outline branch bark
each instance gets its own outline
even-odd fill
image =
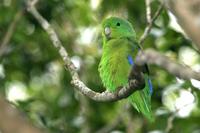
[[[43,133],[45,132],[35,127],[27,120],[21,116],[20,112],[19,112],[13,107],[4,99],[0,96],[0,105],[1,109],[0,110],[0,132],[5,133]]]
[[[185,65],[183,65],[171,60],[166,56],[163,55],[156,51],[152,49],[148,49],[144,51],[141,51],[136,58],[136,64],[141,65],[145,64],[145,63],[149,64],[153,64],[158,66],[164,69],[173,75],[174,75],[182,79],[188,80],[193,79],[199,80],[200,82],[200,73],[193,70],[189,67]]]
[[[186,33],[196,45],[200,51],[200,36],[199,38],[200,32],[200,19],[199,21],[200,15],[200,1],[198,0],[164,0],[165,2],[166,7],[175,15],[178,21],[178,22],[182,28],[183,28]]]

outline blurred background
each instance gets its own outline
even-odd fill
[[[25,5],[23,0],[0,0],[0,94],[5,96],[15,107],[26,115],[34,125],[45,129],[51,133],[92,133],[96,132],[101,133],[107,132],[118,133],[142,133],[161,133],[165,132],[182,133],[200,133],[200,110],[199,106],[200,88],[200,82],[193,79],[186,81],[179,79],[160,68],[156,66],[150,66],[150,72],[154,88],[154,92],[152,96],[152,107],[156,120],[154,123],[150,123],[140,114],[124,100],[117,102],[96,102],[78,93],[70,83],[71,78],[69,74],[65,69],[61,58],[53,46],[47,34],[33,17],[29,13],[25,11]],[[100,92],[104,91],[98,72],[98,64],[100,60],[102,43],[101,36],[101,29],[100,24],[103,19],[109,16],[119,16],[128,19],[133,25],[137,33],[138,39],[142,34],[146,25],[145,0],[40,0],[37,5],[37,9],[52,25],[77,68],[81,78],[87,86],[96,91]],[[175,17],[165,9],[156,21],[148,37],[144,43],[144,48],[153,48],[174,60],[187,65],[198,71],[200,70],[200,59],[199,52],[194,48],[192,43],[185,35],[177,23]],[[157,0],[153,0],[151,4],[152,8],[152,13],[154,13],[160,4]]]

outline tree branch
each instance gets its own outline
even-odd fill
[[[168,119],[167,120],[167,125],[165,131],[165,133],[169,133],[173,128],[173,123],[179,111],[184,108],[194,103],[196,101],[192,101],[194,102],[188,103],[186,104],[181,107],[175,109],[174,113],[173,111],[172,113]]]
[[[146,10],[147,14],[146,12],[147,17],[147,21],[148,25],[146,27],[144,32],[140,38],[139,40],[139,44],[142,45],[149,34],[153,25],[153,24],[158,17],[162,11],[163,7],[163,6],[162,2],[161,4],[158,8],[156,12],[152,18],[151,20],[148,20],[152,17],[149,17],[149,9],[147,10],[146,8],[147,12]],[[146,6],[150,6],[151,5],[146,4]],[[151,7],[147,7],[149,8]]]
[[[164,0],[165,2],[166,7],[175,15],[178,21],[178,22],[184,30],[189,37],[193,40],[195,44],[199,49],[200,51],[200,36],[199,38],[200,32],[200,22],[199,20],[200,16],[199,12],[200,12],[199,6],[200,8],[200,1],[198,0]]]
[[[111,123],[106,124],[106,125],[94,133],[109,133],[114,129],[120,124],[122,120],[122,116],[120,114],[114,118]],[[122,113],[123,115],[123,112]]]
[[[21,116],[20,112],[19,112],[14,108],[5,100],[0,96],[0,108],[1,106],[0,113],[0,132],[5,133],[44,133],[44,131],[40,130],[32,125],[32,124]]]
[[[145,0],[146,8],[146,19],[148,24],[152,23],[151,22],[151,6],[150,8],[151,1],[149,0]]]
[[[129,96],[134,92],[138,90],[143,88],[144,86],[144,80],[142,74],[138,70],[139,67],[136,65],[133,66],[131,74],[132,73],[133,73],[137,76],[134,76],[134,79],[131,79],[127,85],[119,88],[119,91],[113,93],[111,92],[105,91],[101,93],[97,92],[94,91],[89,88],[77,77],[76,76],[73,80],[72,78],[72,83],[78,91],[92,99],[98,101],[116,101],[125,98]],[[133,77],[132,75],[131,77]]]
[[[168,57],[163,55],[159,53],[154,50],[150,49],[147,49],[147,50],[139,52],[138,56],[136,58],[136,64],[141,65],[145,64],[145,63],[149,64],[153,64],[161,67],[166,70],[170,73],[182,79],[189,80],[192,78],[200,81],[200,73],[196,72],[189,67],[184,65],[179,64],[174,61],[170,60]]]
[[[23,13],[23,11],[21,10],[19,10],[14,17],[13,21],[12,22],[8,28],[8,29],[5,35],[2,39],[2,41],[0,45],[0,57],[5,53],[7,46],[7,45],[9,42],[13,34],[18,22],[20,19]]]

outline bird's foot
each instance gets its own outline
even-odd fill
[[[124,86],[121,86],[117,87],[117,88],[115,92],[115,95],[118,97],[119,92],[122,88]]]

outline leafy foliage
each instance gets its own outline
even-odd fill
[[[113,103],[101,103],[93,101],[75,91],[73,87],[70,83],[71,78],[64,68],[63,63],[58,54],[52,46],[49,37],[32,16],[24,10],[25,8],[23,2],[4,0],[0,4],[0,40],[2,41],[7,30],[17,12],[23,11],[23,14],[17,25],[2,57],[0,57],[0,92],[10,100],[21,110],[26,114],[35,125],[45,128],[51,132],[61,133],[66,132],[94,132],[111,123],[120,115],[122,118],[121,122],[112,130],[118,130],[122,132],[128,132],[129,125],[133,125],[131,131],[136,132],[146,132],[156,130],[164,131],[166,128],[167,120],[174,111],[163,103],[164,92],[169,85],[180,84],[178,90],[186,90],[192,94],[195,98],[195,103],[191,113],[186,118],[176,117],[172,131],[177,133],[181,131],[186,133],[200,130],[198,125],[200,118],[200,114],[198,96],[200,95],[198,86],[193,84],[189,81],[181,81],[156,66],[150,66],[150,72],[154,87],[154,91],[152,99],[152,104],[156,119],[156,123],[146,123],[142,115],[137,113],[134,109],[128,106],[124,106],[124,100]],[[101,34],[100,23],[107,15],[118,15],[127,18],[133,25],[137,33],[138,37],[142,34],[146,25],[145,6],[145,2],[138,0],[109,0],[111,1],[103,0],[51,0],[49,1],[41,1],[37,4],[37,8],[42,15],[50,22],[58,34],[62,42],[77,66],[82,80],[91,88],[96,91],[103,91],[103,87],[97,70],[99,61],[101,56]],[[154,25],[150,34],[144,44],[144,48],[153,48],[174,59],[196,68],[200,62],[199,53],[191,46],[192,42],[171,26],[171,20],[167,11],[164,10]],[[152,4],[152,12],[154,13],[160,2],[154,1]],[[176,98],[183,93],[179,92],[172,93]],[[99,6],[95,6],[99,1]],[[166,99],[172,99],[171,96]],[[176,103],[174,99],[173,105]]]

